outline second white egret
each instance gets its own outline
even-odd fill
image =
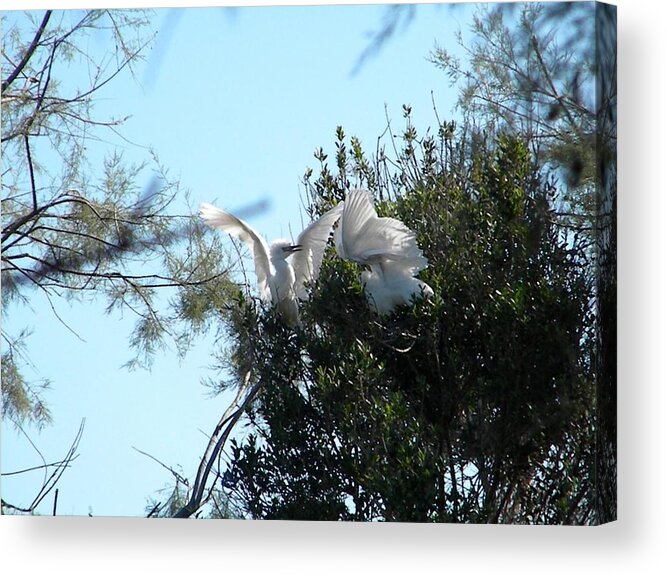
[[[355,189],[349,192],[345,199],[341,220],[335,234],[336,249],[341,258],[369,266],[371,270],[362,272],[361,277],[369,301],[379,314],[389,314],[399,305],[410,303],[415,296],[431,297],[433,293],[431,286],[413,276],[428,266],[428,261],[417,244],[414,232],[398,219],[378,216],[373,205],[369,190]]]

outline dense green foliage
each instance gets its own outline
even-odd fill
[[[291,330],[276,317],[242,301],[235,329],[236,375],[262,382],[263,388],[250,414],[252,430],[245,440],[234,444],[232,465],[236,480],[231,496],[251,517],[281,519],[579,523],[591,520],[591,491],[593,487],[591,335],[590,286],[582,264],[584,252],[561,233],[549,209],[555,188],[541,179],[525,144],[506,135],[486,144],[479,137],[473,150],[454,137],[453,126],[443,126],[438,137],[418,138],[406,108],[407,126],[397,164],[402,168],[390,175],[386,158],[368,162],[354,138],[349,155],[343,130],[337,133],[336,174],[331,171],[321,150],[317,154],[322,164],[317,180],[309,170],[305,179],[316,212],[341,199],[350,180],[370,187],[380,201],[378,211],[398,217],[414,230],[431,266],[420,275],[435,289],[435,298],[403,307],[384,319],[370,311],[359,283],[359,267],[329,254],[310,301],[303,307],[303,328]]]
[[[436,135],[419,138],[408,117],[400,151],[389,123],[391,158],[378,146],[376,157],[368,161],[357,139],[348,142],[338,128],[334,171],[321,148],[314,154],[320,163],[317,178],[309,168],[304,179],[314,216],[344,197],[344,191],[358,184],[372,189],[383,213],[398,216],[415,231],[431,266],[420,275],[435,289],[435,298],[380,319],[367,309],[355,266],[330,256],[305,312],[303,328],[294,332],[249,307],[250,318],[236,325],[237,376],[250,376],[264,387],[251,415],[252,433],[234,445],[232,467],[237,482],[229,494],[252,517],[264,518],[588,524],[615,519],[616,497],[616,129],[615,11],[597,4],[525,5],[480,7],[473,18],[471,43],[458,39],[467,56],[463,62],[439,47],[430,56],[460,90],[459,107],[465,119],[462,129],[438,120]],[[389,9],[388,24],[370,47],[379,50],[406,8]]]

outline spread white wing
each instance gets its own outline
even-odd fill
[[[270,301],[271,297],[268,279],[271,274],[271,267],[269,255],[269,248],[265,240],[249,225],[235,216],[208,203],[202,203],[200,210],[200,216],[206,225],[212,228],[219,229],[239,239],[248,245],[253,255],[256,277],[261,298],[265,301]]]
[[[295,275],[295,293],[302,300],[309,298],[305,284],[314,282],[318,277],[326,246],[333,227],[342,214],[344,203],[340,203],[313,222],[299,235],[296,243],[301,246],[301,250],[291,255],[291,262]]]
[[[394,218],[377,216],[369,191],[356,188],[347,194],[340,224],[335,235],[336,248],[340,257],[363,264],[377,264],[388,261],[401,262],[405,269],[414,274],[428,266],[427,261],[417,244],[415,234],[402,222]]]

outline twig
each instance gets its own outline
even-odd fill
[[[27,160],[28,162],[29,172],[31,185],[31,189],[33,205],[33,210],[36,211],[38,207],[36,187],[34,173],[34,169],[30,147],[29,142],[29,137],[27,133],[24,133],[24,140]]]
[[[2,472],[0,475],[5,477],[27,473],[33,471],[50,467],[54,467],[62,465],[64,463],[68,464],[75,460],[79,455],[77,454],[70,459],[69,462],[65,462],[65,460],[27,468],[11,472]]]
[[[171,467],[165,464],[153,456],[133,446],[132,448],[139,453],[151,459],[166,469],[175,477],[177,481],[189,487],[189,483],[187,479],[182,476]]]
[[[56,487],[54,497],[53,512],[53,516],[56,516],[57,505],[59,489],[57,488]]]
[[[161,506],[161,502],[158,502],[151,510],[146,517],[149,518],[156,514],[158,512],[159,512]]]
[[[32,511],[31,509],[27,508],[22,508],[9,503],[3,499],[2,499],[0,503],[0,505],[4,508],[12,509],[23,513],[31,513]]]
[[[79,429],[66,456],[63,460],[62,464],[58,465],[52,474],[45,482],[37,495],[29,507],[31,511],[37,508],[37,507],[46,496],[55,486],[64,472],[68,467],[74,456],[83,433],[85,422],[85,417],[81,422]]]
[[[4,93],[6,89],[10,86],[22,71],[32,56],[40,41],[43,33],[47,25],[52,13],[52,10],[47,10],[39,27],[31,43],[20,62],[6,80],[2,82],[1,93]]]

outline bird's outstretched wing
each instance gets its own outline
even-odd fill
[[[261,298],[265,301],[270,301],[271,297],[268,279],[271,273],[271,268],[269,256],[269,248],[265,240],[249,225],[235,216],[208,203],[202,203],[200,210],[200,216],[206,225],[212,228],[219,229],[239,239],[248,245],[252,252],[253,256],[258,286]]]
[[[378,217],[372,203],[370,194],[367,190],[353,189],[347,195],[340,224],[335,235],[336,248],[341,258],[364,264],[374,264],[389,260],[399,261],[414,274],[427,267],[427,261],[417,244],[415,234],[402,221],[388,217]]]
[[[295,291],[298,298],[303,300],[308,298],[305,282],[314,282],[318,277],[325,249],[333,227],[342,214],[343,208],[343,202],[328,211],[302,231],[297,240],[297,244],[301,246],[301,250],[295,253],[291,258],[291,262],[295,276]]]

